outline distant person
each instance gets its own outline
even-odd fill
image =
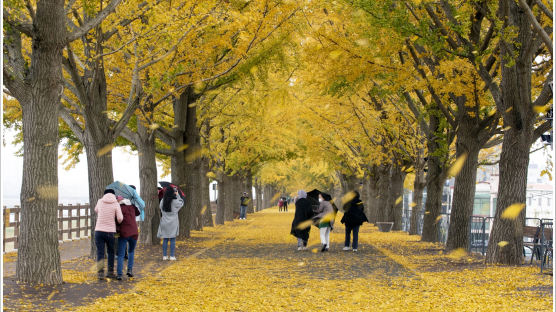
[[[283,209],[284,203],[282,198],[280,198],[278,202],[279,211],[280,213]]]
[[[307,193],[303,190],[299,190],[298,193],[297,199],[295,202],[295,213],[291,228],[290,234],[297,238],[297,249],[298,251],[307,249],[307,242],[308,242],[311,224],[311,220],[314,214],[313,213],[311,205],[311,201],[307,197]]]
[[[345,224],[345,242],[343,250],[348,251],[350,250],[350,234],[353,233],[353,241],[351,245],[354,252],[357,252],[358,248],[358,234],[360,226],[365,222],[369,222],[364,212],[364,207],[362,202],[360,199],[360,195],[357,191],[353,191],[355,195],[353,199],[344,205],[345,213],[341,220],[341,223]]]
[[[288,201],[284,196],[283,201],[283,207],[285,212],[289,211],[288,210]]]
[[[332,226],[333,228],[335,213],[334,208],[330,202],[331,198],[330,194],[323,193],[319,193],[319,201],[320,203],[317,215],[313,219],[316,223],[318,227],[320,232],[320,236],[322,247],[321,252],[329,251],[330,243],[330,233]]]
[[[245,220],[246,218],[246,213],[247,207],[249,203],[249,197],[247,196],[247,192],[243,192],[243,194],[240,198],[240,214],[239,219],[241,219]]]
[[[108,268],[106,277],[111,278],[115,278],[114,271],[114,236],[116,232],[116,222],[121,223],[123,219],[122,211],[118,203],[113,189],[106,189],[104,192],[104,196],[98,201],[95,207],[95,211],[97,214],[94,237],[97,250],[97,273],[100,280],[104,279],[104,266],[105,246],[108,256]]]
[[[162,215],[159,226],[157,236],[159,238],[163,238],[163,242],[162,246],[163,250],[163,260],[168,260],[176,261],[175,252],[175,246],[176,238],[179,234],[179,224],[178,213],[184,203],[181,197],[179,196],[177,188],[171,187],[166,187],[164,193],[163,197],[160,203],[160,208]],[[167,250],[168,242],[170,242],[170,257],[167,256]]]
[[[129,199],[118,197],[121,209],[123,215],[123,219],[119,227],[120,236],[118,240],[118,245],[117,278],[118,280],[122,280],[123,271],[124,257],[127,251],[128,258],[127,271],[126,275],[133,278],[134,252],[138,238],[138,227],[136,221],[136,217],[140,215],[139,209],[131,203]]]

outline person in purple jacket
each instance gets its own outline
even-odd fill
[[[117,279],[122,281],[123,272],[124,258],[127,246],[128,255],[127,272],[127,277],[133,277],[134,251],[137,243],[138,235],[138,227],[136,221],[136,217],[140,215],[139,209],[135,206],[131,204],[130,200],[119,196],[118,198],[123,216],[123,220],[119,225],[119,232],[120,236],[118,240],[117,255],[118,253],[117,268]]]

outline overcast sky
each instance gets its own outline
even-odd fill
[[[22,175],[22,167],[23,159],[14,155],[19,147],[11,144],[15,132],[4,129],[4,141],[6,145],[2,147],[2,206],[12,206],[19,203],[19,196],[21,187]],[[59,173],[59,202],[65,204],[71,203],[72,204],[88,202],[88,180],[86,160],[85,155],[81,155],[81,161],[73,168],[66,171],[60,161],[58,169]],[[115,180],[134,185],[139,189],[140,185],[139,181],[138,158],[136,151],[132,153],[122,148],[115,148],[113,151],[113,168]],[[546,151],[541,150],[531,155],[530,164],[536,163],[539,168],[545,168],[547,153],[553,154],[549,147]],[[159,177],[159,181],[169,180],[170,177],[160,177],[161,170],[160,166],[158,170]],[[550,184],[554,185],[553,180]]]

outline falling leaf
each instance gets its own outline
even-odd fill
[[[537,113],[545,113],[551,105],[552,104],[549,104],[545,106],[536,106],[538,105],[533,106],[533,110]]]
[[[329,53],[329,57],[334,60],[338,58],[342,53],[342,51],[340,50],[335,50]]]
[[[47,296],[47,300],[51,300],[51,299],[56,293],[56,291],[52,291],[48,297]]]
[[[108,153],[114,148],[114,144],[108,144],[97,151],[97,156],[100,157]]]
[[[510,243],[506,241],[501,241],[498,243],[498,247],[499,246],[502,248]]]
[[[310,218],[309,220],[304,221],[299,223],[296,227],[296,229],[301,230],[303,230],[311,226],[313,222]]]
[[[455,177],[461,170],[467,157],[467,153],[464,153],[458,157],[450,169],[449,168],[448,174],[449,176],[453,176]]]
[[[440,215],[436,217],[438,218],[435,219],[435,223],[438,223],[442,218],[442,216]]]
[[[55,185],[42,185],[44,186],[40,186],[37,188],[37,192],[40,198],[47,199],[57,199],[58,197],[58,187]]]
[[[356,195],[356,193],[354,191],[350,191],[343,196],[341,200],[342,205],[343,205],[351,201]]]
[[[188,148],[189,145],[188,144],[184,144],[179,146],[176,148],[177,151],[180,152]]]
[[[271,202],[275,202],[280,196],[280,195],[281,194],[277,193],[272,197]]]
[[[424,215],[425,214],[430,214],[430,212],[429,211],[425,211]]]
[[[31,202],[35,200],[35,197],[31,197],[27,199],[27,202]]]
[[[397,205],[402,202],[403,198],[402,200],[402,196],[401,196],[397,198],[395,202],[395,205]]]
[[[518,216],[525,206],[525,204],[523,203],[514,203],[506,208],[502,213],[501,216],[502,219],[514,219]]]
[[[418,205],[414,202],[412,202],[408,205],[412,208],[414,207]]]
[[[201,210],[200,214],[203,215],[204,215],[206,210],[207,210],[207,205],[204,205]]]
[[[318,252],[318,248],[314,248],[310,251],[313,253],[317,253]]]

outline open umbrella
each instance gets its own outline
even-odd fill
[[[117,196],[121,196],[125,198],[130,200],[133,205],[140,209],[140,220],[144,222],[144,214],[145,204],[142,198],[137,194],[136,190],[128,185],[118,181],[115,181],[106,187],[106,189],[113,189]]]
[[[183,191],[177,186],[169,182],[164,181],[160,181],[159,183],[163,188],[167,188],[170,187],[174,188],[174,187],[178,189],[178,193],[184,202],[185,202],[185,195]]]

